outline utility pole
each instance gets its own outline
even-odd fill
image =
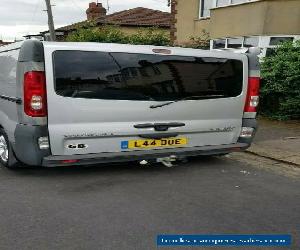
[[[51,41],[55,41],[56,40],[56,36],[55,31],[54,24],[52,11],[52,7],[50,1],[51,0],[45,0],[46,2],[47,11],[48,17],[48,23],[50,35],[50,39]]]
[[[111,11],[110,10],[109,0],[107,0],[107,12]]]

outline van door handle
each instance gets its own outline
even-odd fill
[[[158,139],[167,138],[176,137],[180,134],[176,133],[162,133],[158,134],[149,134],[139,135],[139,137],[147,139]]]
[[[144,124],[138,124],[134,125],[134,128],[141,129],[149,128],[153,128],[154,126],[154,124],[148,123]]]
[[[185,123],[173,122],[169,123],[158,123],[150,124],[152,123],[141,124],[137,124],[133,126],[138,129],[153,128],[157,131],[167,131],[169,128],[174,127],[181,127],[185,126]]]

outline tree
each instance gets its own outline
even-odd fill
[[[292,119],[300,119],[300,41],[295,42],[286,42],[279,45],[271,56],[264,59],[261,65],[262,80],[261,97],[261,113],[270,117],[281,120]]]

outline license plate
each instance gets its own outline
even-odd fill
[[[121,144],[121,148],[124,149],[133,149],[144,148],[142,149],[148,148],[152,148],[171,147],[178,147],[183,146],[188,144],[188,142],[187,138],[182,137],[180,138],[176,138],[156,139],[150,139],[136,140],[122,141]]]

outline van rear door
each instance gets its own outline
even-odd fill
[[[162,48],[153,50],[153,46],[140,46],[109,44],[72,43],[44,43],[46,70],[48,110],[48,124],[51,150],[53,155],[65,155],[128,151],[133,150],[144,150],[146,149],[129,143],[155,137],[175,137],[183,140],[179,147],[193,147],[209,145],[222,145],[236,143],[241,130],[243,111],[246,96],[248,73],[248,64],[246,55],[222,52],[215,52],[176,48]],[[158,149],[155,144],[151,149]],[[160,54],[154,52],[163,52],[168,54]],[[175,145],[165,145],[165,147],[172,147]]]

